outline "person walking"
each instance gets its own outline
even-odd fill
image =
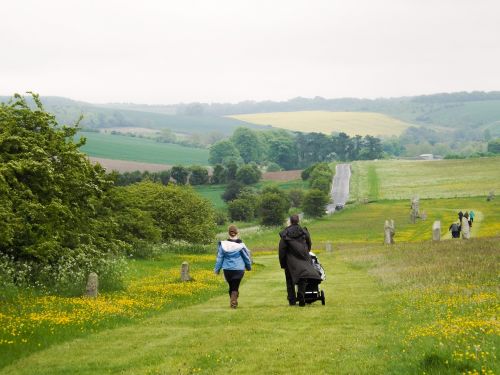
[[[251,263],[250,252],[242,241],[238,236],[238,230],[236,226],[230,225],[228,229],[229,238],[227,240],[218,242],[218,250],[217,257],[214,269],[214,274],[219,274],[221,269],[223,269],[224,276],[229,286],[230,308],[236,309],[238,305],[239,290],[239,286],[246,270],[251,271]]]
[[[451,231],[452,237],[453,238],[460,238],[460,226],[458,222],[454,222],[456,223],[452,223],[449,228],[449,231]]]
[[[475,214],[473,210],[472,210],[470,211],[469,212],[469,222],[471,228],[474,220]]]
[[[305,291],[309,280],[321,280],[321,275],[313,266],[309,252],[312,245],[310,235],[306,228],[302,228],[299,224],[299,215],[292,215],[290,218],[290,225],[280,232],[279,253],[279,260],[281,268],[284,269],[287,291],[287,297],[290,305],[295,305],[298,299],[300,306],[305,306]],[[297,285],[297,294],[294,286]]]
[[[462,239],[469,239],[470,237],[470,233],[469,218],[469,214],[466,212],[465,212],[462,218],[461,225]]]

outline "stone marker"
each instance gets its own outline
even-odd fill
[[[386,220],[384,226],[384,243],[387,244],[393,244],[394,242],[395,228],[394,224],[394,220],[390,219],[392,220]]]
[[[97,297],[98,293],[98,276],[95,272],[91,272],[88,277],[85,294],[86,297],[91,297],[93,298]]]
[[[416,220],[419,216],[419,200],[418,196],[416,196],[412,198],[411,203],[411,221],[413,224],[416,223]]]
[[[189,274],[189,263],[185,261],[184,261],[181,266],[181,281],[185,282],[186,281],[190,281],[191,279],[190,275]]]
[[[441,222],[439,221],[434,221],[432,229],[433,235],[433,240],[436,241],[440,241],[441,231]]]
[[[426,211],[422,211],[421,215],[420,216],[423,221],[425,221],[427,219],[427,215]]]
[[[327,242],[325,246],[325,249],[327,253],[331,253],[332,251],[332,244],[329,242]]]
[[[494,192],[495,191],[490,191],[488,196],[486,200],[488,201],[492,201],[493,200],[495,195]]]

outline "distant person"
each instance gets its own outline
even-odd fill
[[[229,286],[230,307],[236,309],[238,305],[239,290],[239,286],[246,270],[251,271],[251,263],[250,252],[242,241],[238,236],[238,230],[236,226],[230,225],[228,229],[229,238],[227,240],[218,242],[218,250],[216,262],[214,270],[215,274],[219,274],[221,269],[223,269],[224,276]]]
[[[468,218],[469,220],[469,215],[466,211],[464,215],[463,214],[461,225],[462,239],[469,239],[470,237],[470,228]]]
[[[456,223],[452,223],[449,228],[449,231],[451,231],[452,237],[453,238],[460,238],[460,226],[458,222],[454,222]]]
[[[279,252],[279,259],[281,268],[284,269],[286,281],[287,293],[287,297],[290,305],[295,305],[298,299],[299,306],[305,306],[305,291],[309,280],[317,280],[321,281],[321,274],[313,267],[311,257],[309,253],[312,245],[310,235],[306,228],[302,228],[299,224],[299,216],[295,214],[290,217],[290,225],[280,233]],[[294,286],[297,285],[297,294]]]
[[[471,228],[474,220],[475,214],[473,210],[472,210],[470,211],[469,212],[469,224]]]
[[[460,224],[462,221],[463,216],[463,212],[461,211],[459,211],[458,216]]]

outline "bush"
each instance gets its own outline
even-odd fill
[[[239,168],[236,174],[236,180],[242,183],[243,184],[249,185],[257,183],[260,179],[262,174],[260,170],[258,169],[257,165],[253,165],[247,164],[248,165],[244,165]]]
[[[191,166],[190,168],[191,174],[189,178],[189,183],[192,185],[201,185],[208,184],[209,180],[209,177],[207,169],[203,167],[199,166]]]
[[[292,189],[288,191],[288,196],[290,203],[292,207],[301,207],[304,196],[304,191],[301,189]]]
[[[240,198],[229,202],[228,207],[228,211],[231,221],[250,221],[254,218],[255,214],[255,207],[253,201],[248,199]]]
[[[237,198],[244,186],[243,184],[237,181],[230,181],[226,187],[225,191],[224,192],[221,196],[224,201],[227,202],[231,201]]]
[[[273,162],[269,162],[266,169],[267,172],[277,172],[282,170],[282,169],[278,164]]]
[[[214,239],[213,243],[209,244],[190,243],[185,241],[172,241],[168,243],[164,244],[158,246],[158,251],[161,253],[187,254],[212,254],[216,255],[217,249],[216,241]]]
[[[321,217],[326,214],[325,209],[329,201],[329,196],[320,190],[316,189],[312,189],[306,193],[304,197],[303,206],[303,210],[306,215],[312,217]]]
[[[282,195],[278,193],[274,192],[269,192],[262,194],[259,207],[259,212],[261,220],[261,224],[267,226],[277,226],[282,225],[285,220],[289,207],[289,203],[287,199]]]
[[[228,218],[226,212],[222,211],[223,210],[219,210],[215,212],[215,216],[216,224],[219,225],[223,225],[227,223]]]
[[[51,287],[62,290],[82,281],[90,271],[99,272],[102,279],[109,278],[114,283],[121,273],[116,269],[124,243],[113,236],[113,228],[108,211],[103,207],[106,194],[111,190],[113,182],[99,165],[92,165],[86,156],[77,149],[85,143],[84,139],[75,143],[74,138],[78,130],[78,124],[72,127],[58,126],[54,116],[44,111],[38,97],[34,94],[35,109],[31,109],[23,98],[16,94],[14,104],[0,104],[0,254],[8,256],[18,273],[25,268],[30,270],[27,277],[16,276],[12,282]]]

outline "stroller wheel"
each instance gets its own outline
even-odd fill
[[[321,301],[322,305],[325,305],[325,298],[324,291],[321,291]]]

